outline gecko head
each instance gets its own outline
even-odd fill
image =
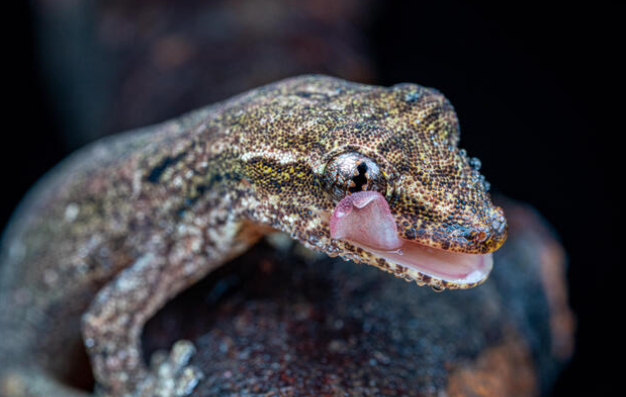
[[[438,91],[413,84],[403,84],[388,88],[344,84],[341,89],[333,91],[329,88],[342,84],[332,80],[323,84],[318,82],[308,87],[309,91],[322,87],[324,92],[342,92],[335,98],[324,98],[324,109],[330,109],[328,118],[344,122],[302,135],[316,144],[309,147],[301,167],[287,173],[305,182],[292,187],[289,194],[281,196],[282,209],[292,207],[287,217],[276,208],[278,229],[285,231],[308,246],[328,254],[372,265],[402,278],[439,289],[468,288],[479,284],[487,278],[493,266],[492,253],[502,245],[507,236],[507,223],[502,210],[491,202],[488,184],[479,172],[480,162],[470,157],[458,147],[459,130],[457,117],[449,101]],[[292,138],[296,149],[299,141]]]
[[[351,136],[350,142],[361,142],[361,145],[340,146],[329,156],[322,176],[327,194],[331,196],[335,205],[330,214],[328,225],[330,235],[344,256],[374,265],[407,279],[431,285],[436,288],[466,288],[479,284],[487,278],[493,265],[492,252],[499,248],[506,238],[507,223],[502,210],[493,205],[488,193],[489,185],[479,172],[480,162],[467,156],[466,152],[458,147],[459,133],[456,115],[450,103],[437,91],[409,84],[393,87],[386,100],[396,101],[397,116],[384,118],[377,122],[347,125],[343,126],[343,133]]]

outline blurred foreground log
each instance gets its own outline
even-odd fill
[[[517,203],[501,200],[510,222],[510,238],[496,255],[494,272],[486,283],[472,290],[437,293],[426,287],[421,288],[364,265],[318,256],[298,246],[284,246],[280,249],[262,244],[170,303],[149,323],[144,335],[147,356],[181,338],[192,340],[199,350],[193,361],[207,375],[192,395],[197,396],[528,396],[547,394],[560,370],[571,354],[574,322],[566,300],[564,252],[544,221],[532,209]]]

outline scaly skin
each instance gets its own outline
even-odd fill
[[[345,241],[330,238],[329,219],[334,208],[344,195],[362,189],[378,190],[386,198],[401,236],[429,246],[464,253],[488,253],[497,249],[506,239],[506,222],[500,209],[492,205],[483,179],[462,150],[458,149],[459,133],[457,118],[450,103],[437,91],[406,83],[389,88],[361,85],[322,76],[302,76],[266,86],[167,123],[100,141],[78,152],[55,169],[28,195],[5,232],[0,260],[0,396],[35,395],[83,395],[62,385],[72,362],[68,351],[81,336],[89,353],[100,395],[152,395],[156,389],[163,395],[180,395],[191,390],[201,374],[185,364],[191,350],[187,344],[178,344],[169,360],[160,365],[172,372],[146,368],[142,362],[139,338],[144,323],[171,297],[249,247],[270,230],[281,230],[309,248],[379,267],[402,278],[438,288],[467,288],[476,284],[450,283],[388,262]],[[349,165],[356,157],[371,165],[365,173]]]

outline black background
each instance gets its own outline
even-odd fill
[[[578,318],[577,344],[574,358],[557,383],[554,396],[615,394],[620,358],[616,350],[621,344],[618,328],[623,314],[620,280],[617,275],[619,224],[623,199],[613,190],[625,180],[613,176],[624,169],[617,162],[624,157],[620,139],[624,132],[622,104],[618,80],[623,71],[617,63],[619,54],[624,52],[624,42],[618,24],[623,23],[624,7],[587,4],[567,7],[518,5],[474,6],[450,1],[426,3],[391,1],[379,9],[369,32],[369,43],[378,68],[379,84],[386,85],[407,81],[438,88],[453,102],[460,117],[462,129],[461,146],[482,160],[484,173],[496,191],[535,206],[554,227],[567,251],[570,265],[568,274],[571,304]],[[3,120],[0,138],[0,159],[2,203],[0,207],[0,226],[4,224],[19,199],[38,177],[66,155],[50,104],[38,76],[31,14],[26,4],[15,13],[9,33],[5,33],[3,63],[10,68],[3,73]]]

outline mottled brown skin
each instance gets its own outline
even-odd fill
[[[500,209],[492,205],[475,160],[470,160],[457,146],[459,139],[458,121],[451,105],[439,92],[408,83],[386,88],[355,84],[323,76],[302,76],[266,86],[167,123],[95,143],[62,163],[32,191],[15,215],[4,235],[0,269],[0,340],[12,342],[0,345],[0,395],[70,395],[78,392],[64,389],[59,380],[66,375],[68,345],[82,333],[101,395],[152,395],[156,389],[165,395],[181,395],[194,387],[201,374],[185,364],[192,348],[182,343],[159,368],[146,368],[141,359],[140,334],[144,323],[171,297],[249,247],[268,231],[281,230],[310,248],[379,267],[402,278],[438,288],[468,288],[474,284],[452,284],[397,266],[348,243],[330,238],[329,217],[342,195],[364,188],[378,190],[386,197],[402,237],[433,247],[465,253],[488,253],[497,249],[506,239],[506,222]],[[353,153],[371,166],[366,170],[341,167],[345,153]]]

